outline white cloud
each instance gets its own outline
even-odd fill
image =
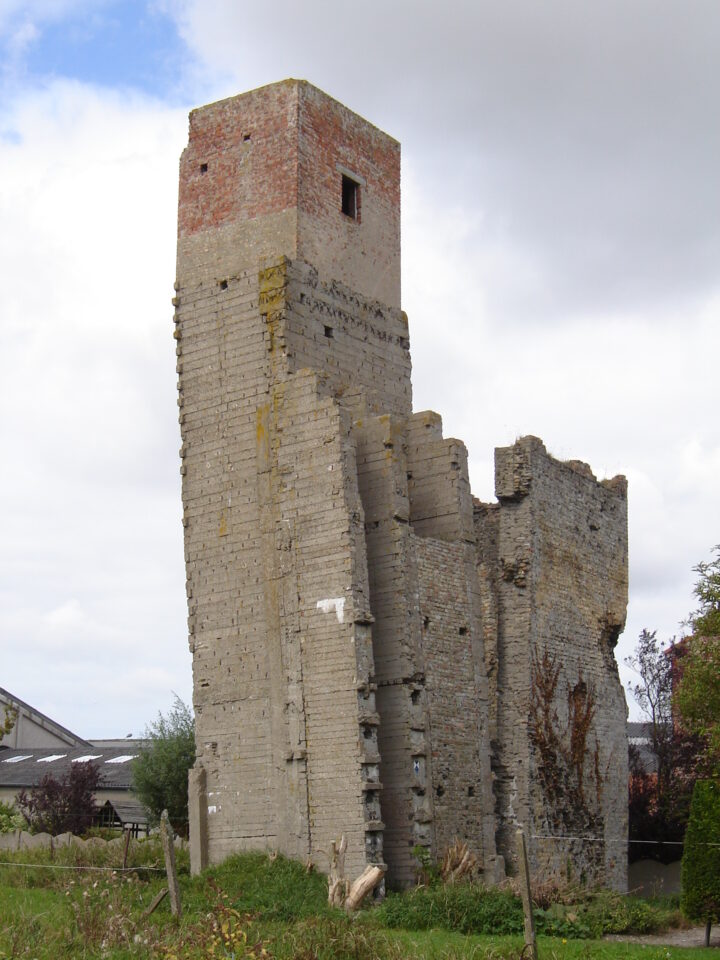
[[[580,5],[570,0],[508,0],[457,0],[442,7],[430,0],[367,0],[359,17],[356,6],[341,0],[329,9],[325,0],[277,0],[269,33],[266,10],[225,0],[166,0],[216,95],[250,88],[288,76],[306,77],[401,139],[418,164],[427,193],[445,208],[460,205],[470,216],[482,205],[484,245],[502,249],[501,269],[484,275],[486,301],[500,316],[548,324],[575,312],[674,303],[682,309],[700,288],[718,290],[716,265],[720,248],[720,184],[713,168],[720,148],[720,129],[711,123],[718,90],[715,48],[720,29],[720,8],[711,0],[680,6],[670,0],[616,0]]]
[[[692,607],[692,568],[720,538],[715,370],[720,340],[718,131],[710,122],[718,88],[714,45],[720,25],[716,3],[602,3],[454,2],[442,9],[428,0],[367,1],[360,16],[351,4],[278,0],[269,31],[266,9],[223,0],[158,0],[156,7],[172,11],[196,60],[183,63],[194,105],[288,76],[305,76],[403,141],[403,299],[410,318],[415,404],[442,412],[446,433],[467,441],[475,494],[492,498],[492,449],[530,431],[541,436],[555,456],[586,459],[601,476],[624,471],[630,479],[631,602],[622,654],[644,626],[670,636]],[[171,312],[178,157],[185,141],[186,113],[138,96],[61,82],[5,99],[0,112],[0,252],[4,281],[0,288],[0,438],[9,466],[0,474],[3,686],[38,691],[38,706],[82,733],[98,735],[141,726],[169,704],[170,686],[188,700],[189,658],[186,649]],[[44,24],[84,6],[83,2],[0,2],[0,43],[29,43]],[[62,635],[66,656],[45,677],[36,668]]]
[[[111,734],[128,724],[126,703],[136,700],[116,665],[128,658],[144,665],[150,676],[165,678],[164,698],[172,686],[187,698],[189,685],[182,562],[172,308],[177,161],[186,132],[186,113],[149,101],[69,83],[56,83],[13,102],[2,117],[2,127],[15,136],[0,142],[0,252],[5,280],[0,291],[0,441],[9,455],[0,479],[3,543],[0,553],[3,589],[1,612],[3,655],[4,685],[23,697],[25,683],[52,701],[56,684],[64,683],[69,703],[57,719],[87,735]],[[88,691],[108,686],[101,714]],[[144,723],[155,714],[155,704],[147,700],[136,722]],[[71,696],[78,683],[84,695]]]
[[[84,625],[87,618],[79,603],[76,599],[71,599],[66,601],[56,608],[47,613],[44,618],[47,625],[54,629],[58,628],[62,630],[75,629]]]

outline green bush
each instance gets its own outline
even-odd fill
[[[486,889],[470,883],[423,886],[401,894],[390,894],[378,910],[378,919],[388,927],[415,930],[442,928],[464,933],[522,934],[524,928],[521,902],[511,892],[494,889]]]
[[[19,829],[26,829],[27,825],[23,816],[13,805],[0,801],[0,833],[7,833]]]
[[[681,868],[681,907],[688,919],[703,921],[708,924],[720,921],[720,781],[697,781],[693,794]]]
[[[471,883],[459,883],[454,885],[433,885],[398,894],[390,894],[375,914],[380,922],[391,928],[410,930],[426,930],[436,928],[466,934],[521,935],[524,931],[522,901],[510,891],[484,887]],[[576,902],[550,903],[546,909],[533,907],[537,934],[574,939],[600,937],[607,933],[627,933],[642,934],[677,926],[681,919],[676,909],[666,903],[654,903],[604,890],[593,892],[586,891]]]
[[[159,712],[157,720],[146,728],[145,734],[146,744],[132,763],[133,785],[134,792],[149,812],[153,823],[159,822],[163,810],[167,809],[170,821],[176,832],[187,838],[188,832],[188,772],[194,763],[195,755],[194,719],[191,709],[176,694],[172,709],[165,715]]]
[[[252,914],[266,921],[288,922],[308,917],[333,914],[327,903],[327,877],[313,872],[308,873],[303,864],[280,856],[272,857],[259,852],[239,854],[189,880],[183,892],[183,900],[187,902],[189,909],[201,908],[215,889],[222,889],[227,896],[227,902],[234,909]]]

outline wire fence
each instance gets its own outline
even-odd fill
[[[116,874],[121,873],[136,873],[140,872],[165,873],[165,868],[160,867],[142,866],[121,867],[111,866],[73,865],[65,865],[41,863],[23,863],[10,860],[6,861],[0,859],[0,867],[39,869],[66,871],[89,871],[108,872]]]
[[[684,847],[684,841],[661,840],[660,839],[648,840],[643,840],[624,838],[589,837],[577,836],[537,835],[533,834],[529,839],[538,840],[546,840],[560,842],[581,842],[628,845],[633,844],[659,846],[675,846]],[[705,842],[697,845],[700,846],[716,848],[720,848],[720,843],[714,842]]]

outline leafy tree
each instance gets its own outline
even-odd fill
[[[655,752],[659,752],[668,737],[667,729],[672,717],[672,657],[667,655],[656,636],[656,631],[643,630],[640,635],[637,646],[633,655],[625,658],[625,663],[635,671],[640,679],[636,684],[630,686],[631,692],[644,714],[648,717],[651,736]]]
[[[705,945],[709,946],[711,923],[720,921],[720,781],[697,781],[693,795],[682,863],[681,882],[682,887],[681,902],[682,910],[689,919],[706,922]]]
[[[666,649],[657,639],[656,632],[642,630],[634,654],[624,660],[638,675],[639,681],[629,688],[646,717],[654,770],[646,770],[638,748],[631,744],[629,752],[630,770],[629,797],[629,840],[634,841],[658,841],[658,847],[631,845],[630,852],[631,859],[649,856],[668,862],[677,856],[677,847],[662,847],[663,843],[682,843],[689,811],[691,797],[696,774],[697,741],[673,721],[673,688],[677,647],[673,640]]]
[[[177,833],[188,835],[188,772],[195,759],[194,721],[192,711],[179,697],[175,696],[173,706],[166,716],[159,712],[157,720],[146,728],[145,736],[149,744],[133,762],[133,789],[155,821],[159,819],[163,809],[167,809],[170,820]]]
[[[59,780],[51,774],[45,775],[39,783],[27,793],[24,789],[17,797],[17,806],[33,832],[45,832],[55,835],[66,832],[81,835],[91,827],[96,811],[94,792],[100,787],[102,779],[98,767],[90,762],[72,763],[69,772]]]
[[[21,829],[25,827],[26,823],[24,818],[13,805],[0,801],[0,834],[10,832],[17,829]]]
[[[682,660],[682,675],[675,694],[674,702],[683,726],[706,742],[705,761],[708,769],[720,774],[720,636],[694,636],[688,640]]]
[[[700,607],[689,617],[689,623],[695,636],[720,636],[720,544],[713,547],[714,559],[708,562],[702,562],[692,569],[698,574],[698,579],[693,592],[700,602]]]
[[[11,732],[15,724],[17,717],[17,712],[11,705],[5,705],[2,722],[0,722],[0,740],[6,735]]]
[[[706,742],[705,758],[708,768],[716,773],[720,773],[720,545],[714,548],[715,558],[707,563],[700,563],[694,569],[699,576],[694,591],[700,602],[699,609],[688,619],[694,633],[686,642],[680,666],[680,678],[675,691],[674,704],[682,724],[690,731]]]

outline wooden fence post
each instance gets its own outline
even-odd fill
[[[131,837],[131,829],[129,826],[126,831],[123,860],[123,870],[127,868],[127,864]]]
[[[174,842],[174,833],[169,821],[168,813],[166,809],[161,813],[160,830],[166,869],[170,899],[171,913],[179,918],[181,914],[181,907],[180,894],[175,865]]]
[[[525,835],[523,829],[519,828],[516,833],[517,852],[520,875],[521,891],[524,914],[524,923],[525,945],[532,960],[538,960],[537,948],[531,893],[529,868]]]

